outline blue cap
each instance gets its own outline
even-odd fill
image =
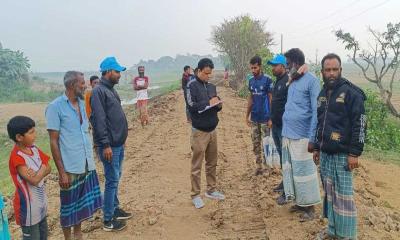
[[[115,57],[107,57],[101,62],[100,67],[100,71],[102,72],[112,70],[119,71],[119,72],[127,70],[126,69],[126,67],[123,67],[117,62]]]
[[[281,64],[285,66],[287,65],[286,59],[284,55],[280,54],[277,54],[273,59],[267,62],[270,65],[277,65]]]

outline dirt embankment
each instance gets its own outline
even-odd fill
[[[83,228],[86,239],[211,239],[314,239],[317,232],[327,223],[320,219],[304,223],[300,223],[296,214],[289,213],[288,206],[279,206],[274,202],[278,195],[271,190],[280,182],[280,175],[271,173],[257,177],[253,176],[255,166],[250,137],[250,132],[243,120],[246,105],[246,101],[237,97],[233,91],[220,86],[218,90],[224,101],[223,110],[220,114],[220,123],[218,128],[219,156],[218,177],[219,187],[226,195],[226,201],[216,202],[205,199],[206,206],[199,210],[194,209],[190,200],[190,181],[189,177],[191,153],[189,141],[191,126],[186,123],[182,93],[178,91],[154,100],[150,112],[151,124],[143,129],[135,119],[130,106],[126,110],[132,128],[129,132],[122,179],[120,185],[120,200],[122,207],[134,213],[134,217],[128,221],[128,228],[120,233],[106,233],[101,230],[101,214],[97,215],[94,221],[84,223]],[[362,167],[355,172],[355,193],[358,210],[359,239],[400,239],[400,190],[397,179],[400,172],[399,166],[371,161],[364,159]],[[47,181],[47,187],[49,198],[49,227],[51,231],[51,239],[63,239],[58,220],[59,203],[58,194],[57,175],[53,173]],[[104,182],[101,165],[97,165],[102,187]],[[15,236],[19,236],[19,231],[15,225],[10,224]],[[205,179],[203,170],[203,189],[205,189]],[[316,211],[320,212],[320,205]]]

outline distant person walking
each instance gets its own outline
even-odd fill
[[[120,231],[126,227],[126,222],[122,221],[132,217],[132,214],[124,211],[120,206],[118,195],[119,184],[122,174],[122,165],[124,158],[124,147],[128,134],[128,126],[126,117],[121,105],[120,97],[114,87],[118,83],[121,76],[120,72],[127,69],[119,65],[114,57],[106,57],[100,65],[102,76],[100,82],[93,90],[91,100],[92,113],[90,118],[93,128],[93,133],[94,142],[97,148],[98,155],[104,167],[105,185],[104,195],[103,218],[104,224],[103,231]]]
[[[138,72],[139,76],[135,77],[133,80],[133,87],[137,94],[137,101],[136,105],[139,112],[139,116],[142,126],[144,126],[148,124],[149,123],[149,119],[147,105],[149,97],[148,96],[149,79],[145,74],[145,67],[143,66],[139,66],[138,68]]]
[[[184,67],[184,71],[182,75],[182,77],[181,86],[183,91],[185,102],[186,114],[187,122],[190,123],[191,121],[191,119],[189,109],[186,103],[186,98],[187,86],[188,82],[192,79],[193,75],[192,73],[191,75],[191,67],[187,65],[185,66]]]
[[[255,176],[260,175],[264,173],[263,164],[265,161],[265,157],[263,153],[262,138],[270,135],[270,128],[272,127],[271,114],[271,106],[273,82],[269,76],[265,76],[262,70],[262,59],[258,56],[254,56],[250,61],[250,66],[253,76],[250,80],[248,86],[250,93],[248,99],[245,123],[251,128],[251,135],[253,146],[253,151],[256,157],[256,165]]]
[[[60,219],[65,239],[69,240],[72,239],[71,232],[72,227],[74,230],[74,239],[83,239],[81,228],[81,223],[85,220],[92,217],[97,210],[102,207],[102,202],[100,189],[93,156],[93,147],[91,138],[89,134],[89,122],[86,115],[84,98],[85,84],[83,73],[75,71],[68,71],[64,77],[65,93],[50,103],[46,110],[47,129],[50,137],[50,145],[53,158],[58,171],[59,177],[61,207],[60,212]]]
[[[85,94],[85,105],[87,117],[90,119],[91,111],[90,99],[92,94],[92,91],[94,88],[100,81],[99,77],[95,75],[94,75],[90,77],[90,83],[91,89],[86,89]]]
[[[328,228],[320,233],[320,239],[332,238],[337,239],[357,239],[357,212],[354,199],[352,170],[359,166],[359,162],[358,157],[362,154],[364,145],[366,130],[366,118],[364,104],[366,97],[362,90],[341,76],[342,69],[340,56],[333,54],[328,54],[323,58],[321,62],[324,84],[323,88],[318,97],[318,115],[317,136],[314,148],[314,161],[318,164],[320,159],[320,164],[321,176],[325,193],[324,197],[323,212],[323,216],[328,219]]]
[[[191,147],[193,152],[191,166],[191,184],[192,188],[191,195],[195,208],[202,208],[204,203],[200,195],[201,187],[201,170],[203,161],[205,158],[205,166],[207,185],[206,197],[217,200],[222,200],[226,197],[216,190],[216,170],[218,157],[217,136],[216,128],[219,122],[218,113],[222,108],[222,103],[220,98],[218,97],[215,85],[208,82],[214,68],[213,62],[207,58],[202,58],[198,64],[198,71],[195,80],[190,81],[187,87],[187,104],[191,113],[192,121]]]

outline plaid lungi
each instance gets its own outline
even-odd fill
[[[353,179],[352,172],[347,170],[348,163],[347,158],[347,154],[342,153],[330,155],[323,152],[321,154],[321,177],[325,193],[324,199],[323,210],[324,217],[328,218],[328,233],[333,236],[354,239],[356,239],[357,231],[357,215],[353,192]]]
[[[60,192],[61,207],[60,210],[60,218],[62,227],[70,227],[78,224],[87,219],[92,217],[95,212],[102,207],[102,199],[97,174],[95,170],[87,172],[83,174],[72,174],[68,173],[71,179],[71,186],[67,189],[61,189]]]

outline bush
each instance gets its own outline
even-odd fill
[[[370,90],[365,91],[367,98],[365,105],[366,109],[367,121],[367,129],[366,144],[371,147],[383,150],[393,150],[400,153],[400,124],[397,119],[392,119],[389,111],[387,107],[382,101],[378,94]]]

